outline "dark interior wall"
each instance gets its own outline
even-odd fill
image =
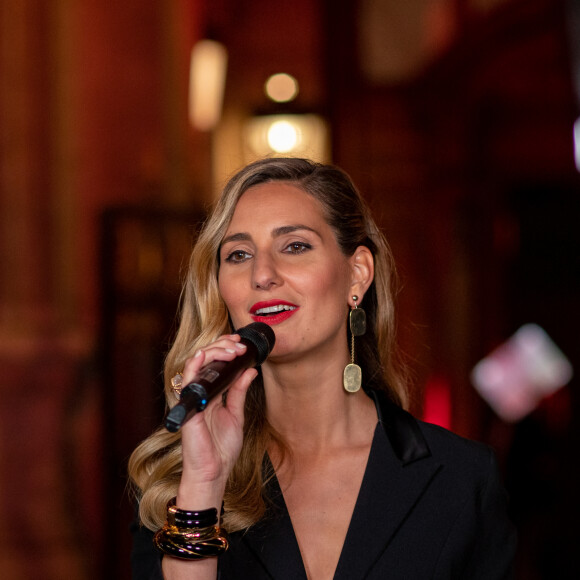
[[[352,26],[358,2],[344,3],[338,12],[330,2],[327,7],[329,39],[328,63],[335,159],[353,175],[378,212],[397,259],[403,284],[400,300],[402,348],[411,353],[418,393],[434,379],[451,387],[451,427],[459,433],[493,444],[502,462],[520,538],[517,567],[518,579],[571,578],[578,574],[574,545],[578,472],[568,459],[579,441],[577,377],[523,420],[512,425],[501,422],[474,390],[468,377],[474,364],[528,321],[542,325],[577,369],[580,364],[577,330],[580,318],[578,299],[580,275],[578,227],[580,184],[574,162],[572,127],[580,109],[573,87],[573,66],[569,47],[566,2],[505,2],[483,17],[463,4],[454,38],[439,55],[402,83],[377,82],[363,75],[356,28]],[[420,395],[414,409],[420,414],[423,401]]]
[[[357,30],[352,26],[358,3],[345,3],[338,15],[328,6],[330,47],[328,53],[335,160],[349,170],[378,210],[400,266],[405,286],[401,297],[402,317],[418,327],[403,329],[402,339],[419,364],[420,383],[433,373],[451,374],[456,408],[454,427],[464,434],[481,437],[480,417],[482,410],[466,379],[474,363],[515,329],[509,315],[507,275],[518,252],[518,219],[511,202],[513,195],[533,184],[566,189],[571,203],[577,179],[573,156],[572,126],[577,114],[566,37],[566,19],[562,2],[506,2],[484,18],[465,10],[451,45],[402,83],[380,83],[363,75]]]
[[[126,533],[125,521],[110,522],[119,512],[120,498],[105,502],[107,486],[126,488],[125,455],[113,465],[107,444],[106,416],[115,402],[102,396],[110,391],[99,355],[104,312],[100,263],[101,214],[112,206],[193,208],[201,206],[208,197],[209,172],[196,171],[210,155],[206,136],[188,134],[186,113],[188,49],[199,34],[195,4],[187,2],[158,3],[124,2],[112,8],[97,2],[58,1],[50,4],[26,1],[0,4],[0,122],[2,136],[0,150],[0,374],[2,446],[0,476],[5,493],[0,504],[0,575],[16,579],[33,577],[78,579],[116,576],[100,574],[115,556],[106,550],[109,533]],[[137,282],[150,281],[156,257],[152,236],[127,235],[124,239],[132,246],[122,261]],[[161,321],[155,351],[142,351],[154,383],[158,377],[164,333],[173,320]],[[140,329],[125,319],[121,335],[125,341]],[[152,326],[145,315],[141,320],[141,344],[145,344]],[[119,386],[122,393],[135,389],[134,377]],[[178,285],[179,268],[173,268],[171,281]],[[145,419],[137,414],[135,424],[141,428]],[[173,313],[178,292],[173,286]]]

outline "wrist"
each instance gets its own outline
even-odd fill
[[[175,503],[178,508],[186,510],[203,510],[213,508],[221,509],[225,490],[225,485],[220,482],[207,482],[202,484],[184,483],[182,482],[178,489]]]

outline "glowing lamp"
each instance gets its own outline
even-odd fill
[[[314,114],[301,114],[289,113],[287,114],[275,114],[256,116],[250,119],[246,124],[244,134],[245,157],[248,161],[265,156],[303,156],[319,161],[329,161],[329,132],[327,124],[321,116]]]
[[[285,103],[294,100],[298,94],[299,90],[299,86],[297,81],[293,76],[286,73],[276,73],[278,74],[271,75],[266,82],[264,88],[267,97],[271,100],[278,103]]]
[[[220,120],[222,108],[227,66],[227,52],[223,44],[216,41],[206,39],[196,43],[191,52],[189,85],[189,115],[192,126],[201,131],[208,131],[214,128]]]

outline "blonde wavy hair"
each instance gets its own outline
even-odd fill
[[[232,177],[202,228],[192,252],[181,300],[181,320],[175,340],[165,362],[165,395],[168,409],[178,402],[169,382],[196,349],[213,341],[222,334],[232,332],[227,310],[218,290],[219,248],[233,215],[237,202],[246,190],[258,184],[278,181],[291,183],[320,201],[327,222],[333,230],[342,253],[350,257],[358,246],[367,246],[373,255],[375,264],[374,280],[365,295],[364,306],[370,323],[364,336],[357,339],[357,361],[362,369],[366,389],[383,389],[394,403],[406,408],[408,403],[406,374],[397,354],[394,301],[396,278],[394,262],[388,245],[356,188],[346,173],[336,167],[297,158],[267,158],[248,165]],[[254,381],[246,398],[243,449],[228,480],[224,502],[225,508],[224,525],[230,532],[248,528],[263,516],[266,508],[265,483],[272,474],[265,471],[267,448],[276,446],[282,458],[286,449],[285,443],[267,422],[264,390],[260,374]],[[142,524],[154,531],[164,525],[167,502],[176,495],[182,469],[180,433],[169,433],[162,426],[136,448],[129,461],[129,476],[135,487],[139,502],[139,513]]]

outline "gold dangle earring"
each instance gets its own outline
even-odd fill
[[[366,315],[365,311],[357,306],[358,296],[353,294],[352,299],[355,307],[351,309],[349,315],[349,323],[351,335],[351,362],[345,368],[343,374],[343,385],[345,390],[350,393],[355,393],[360,389],[362,382],[362,370],[355,362],[355,336],[361,336],[365,334],[366,330]]]

